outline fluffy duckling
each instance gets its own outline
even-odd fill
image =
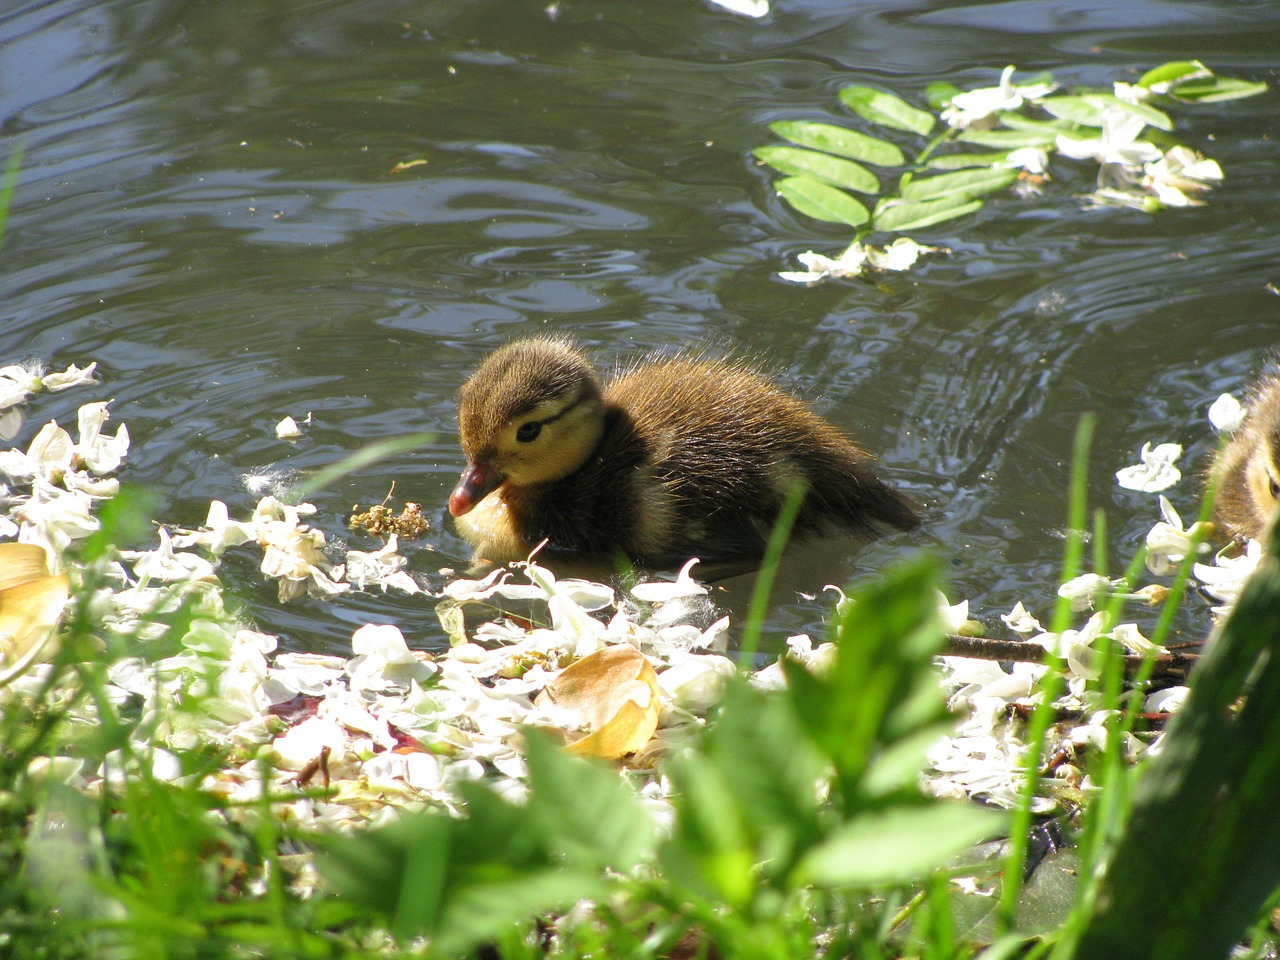
[[[870,537],[884,526],[907,530],[920,522],[913,502],[875,477],[870,456],[800,402],[739,363],[685,356],[652,359],[623,371],[604,384],[576,344],[567,338],[537,338],[514,341],[493,352],[459,391],[460,440],[469,462],[449,500],[449,510],[479,558],[499,563],[523,559],[545,538],[550,556],[596,558],[621,553],[644,565],[663,566],[697,555],[706,561],[759,557],[788,492],[799,481],[808,486],[794,529],[802,536],[835,528]]]
[[[1280,500],[1280,379],[1266,376],[1250,390],[1246,403],[1247,414],[1242,425],[1218,455],[1214,469],[1216,481],[1215,510],[1218,520],[1233,537],[1260,539]]]

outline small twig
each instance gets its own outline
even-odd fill
[[[980,659],[1038,663],[1044,661],[1045,651],[1038,645],[1023,641],[998,640],[990,638],[946,635],[943,655]],[[1185,679],[1200,657],[1199,653],[1169,653],[1153,656],[1151,679]],[[1126,678],[1136,675],[1149,658],[1136,655],[1127,655],[1123,657]]]

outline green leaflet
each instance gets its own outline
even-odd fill
[[[926,88],[926,101],[936,110],[940,110],[948,104],[953,97],[963,92],[953,84],[946,82],[936,82],[929,84]]]
[[[753,153],[758,159],[784,174],[792,176],[809,176],[823,183],[868,194],[879,194],[881,187],[879,179],[870,171],[853,161],[814,151],[795,147],[772,145],[755,149]]]
[[[770,125],[770,129],[782,137],[798,145],[881,166],[898,166],[903,164],[904,157],[900,149],[892,143],[846,128],[830,124],[805,121],[779,121]]]
[[[981,153],[958,153],[944,154],[932,157],[926,163],[926,169],[949,170],[956,170],[979,167],[988,168],[1004,162],[1008,156],[1008,151]]]
[[[1265,82],[1253,82],[1233,78],[1215,77],[1209,78],[1190,80],[1179,84],[1169,92],[1175,99],[1192,102],[1220,102],[1253,96],[1264,92],[1269,88]]]
[[[932,114],[913,107],[894,95],[869,87],[856,85],[843,88],[839,94],[841,101],[853,111],[869,121],[903,131],[926,135],[931,131],[937,121]]]
[[[1163,112],[1147,105],[1131,103],[1109,94],[1085,94],[1087,95],[1050,97],[1040,102],[1040,106],[1053,115],[1071,122],[1093,127],[1101,127],[1106,110],[1117,108],[1142,118],[1148,125],[1170,132],[1173,128],[1172,120]]]
[[[936,199],[923,201],[905,200],[893,201],[878,206],[874,218],[875,229],[887,231],[906,231],[960,217],[977,211],[982,205],[982,201],[963,194],[956,194]]]
[[[1005,189],[1017,179],[1018,170],[1010,168],[960,170],[959,171],[912,179],[901,188],[901,196],[906,200],[925,201],[953,195],[972,197]]]
[[[1211,75],[1210,71],[1199,61],[1176,61],[1167,63],[1146,72],[1138,81],[1138,85],[1147,88],[1160,84],[1168,84],[1175,83],[1195,77],[1199,77]]]
[[[806,176],[791,176],[776,183],[777,192],[798,211],[812,217],[829,222],[843,223],[857,227],[869,221],[871,215],[864,205],[843,191]]]
[[[1057,134],[1048,130],[1041,131],[1025,130],[966,130],[957,137],[958,141],[1009,150],[1025,147],[1049,146],[1055,142]]]

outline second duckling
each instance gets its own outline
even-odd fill
[[[530,338],[509,343],[491,354],[459,391],[459,435],[469,462],[449,500],[449,509],[478,557],[500,563],[523,559],[545,538],[552,556],[606,557],[620,552],[636,562],[660,567],[697,555],[707,561],[759,557],[789,491],[800,482],[807,490],[794,529],[801,536],[839,528],[869,537],[886,527],[908,530],[920,523],[915,504],[875,476],[872,457],[806,406],[742,364],[687,356],[653,359],[630,368],[604,384],[575,342],[561,338]]]
[[[1218,520],[1233,537],[1260,539],[1280,502],[1280,378],[1265,377],[1252,387],[1246,401],[1246,415],[1242,425],[1218,455],[1214,468],[1216,485],[1215,511]]]

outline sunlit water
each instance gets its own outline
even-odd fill
[[[322,530],[363,549],[373,543],[344,531],[351,506],[395,497],[421,501],[437,524],[427,540],[405,549],[434,586],[467,552],[448,524],[443,502],[462,465],[453,413],[455,387],[486,352],[509,337],[539,330],[573,332],[606,364],[682,344],[707,345],[753,359],[881,455],[884,473],[928,506],[925,528],[854,551],[839,543],[793,555],[769,623],[774,637],[819,629],[829,598],[811,598],[824,584],[857,581],[911,550],[936,550],[950,578],[948,592],[993,627],[1018,598],[1047,615],[1059,566],[1072,435],[1082,413],[1099,415],[1090,465],[1091,507],[1107,511],[1111,568],[1122,568],[1156,516],[1155,496],[1121,491],[1112,478],[1146,440],[1183,442],[1187,477],[1171,496],[1186,515],[1197,508],[1196,471],[1215,443],[1203,412],[1220,391],[1240,389],[1280,339],[1280,223],[1275,155],[1280,8],[1265,2],[776,3],[772,15],[754,22],[698,2],[622,3],[193,2],[72,0],[6,5],[0,19],[2,153],[26,148],[0,269],[0,363],[36,356],[55,366],[99,360],[103,388],[38,399],[21,443],[47,418],[73,423],[77,404],[106,395],[135,438],[124,479],[158,491],[162,520],[198,524],[214,497],[246,516],[255,501],[244,475],[304,476],[377,439],[424,430],[437,438],[413,454],[358,471],[314,497]],[[1177,109],[1179,138],[1220,160],[1227,177],[1205,208],[1157,215],[1083,208],[1075,196],[1091,187],[1087,165],[1059,163],[1040,199],[996,198],[978,216],[912,234],[952,251],[875,285],[849,281],[805,289],[776,278],[809,248],[836,253],[848,234],[787,209],[750,155],[775,119],[846,119],[835,93],[850,82],[877,85],[920,103],[926,84],[991,85],[1004,65],[1051,70],[1065,84],[1106,86],[1169,59],[1200,57],[1221,73],[1269,81],[1273,90],[1252,100]],[[366,621],[397,622],[416,647],[444,642],[428,600],[376,594],[279,606],[247,548],[224,565],[224,577],[257,621],[295,649],[348,651],[351,628]],[[275,439],[274,424],[286,414],[313,419],[294,445]],[[1194,637],[1207,628],[1204,607],[1192,607],[1181,624]]]

